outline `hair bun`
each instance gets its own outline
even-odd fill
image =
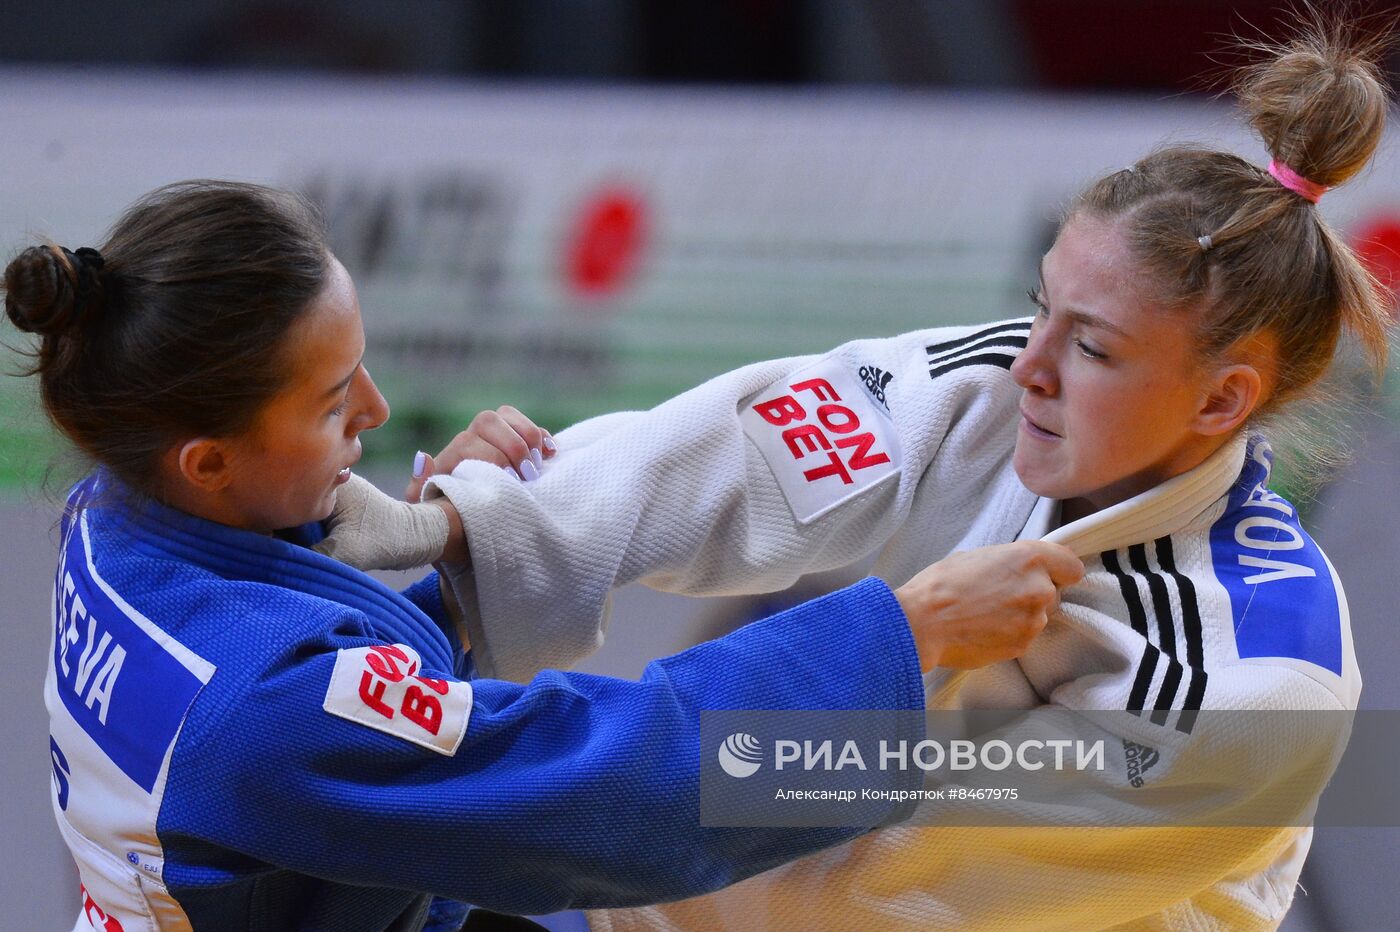
[[[55,246],[34,246],[26,249],[6,267],[4,276],[5,310],[11,321],[22,331],[55,337],[72,326],[80,315],[80,276],[84,274],[82,261],[75,263],[64,251]]]
[[[1359,172],[1372,157],[1381,139],[1389,100],[1375,60],[1382,49],[1383,38],[1362,42],[1357,35],[1363,24],[1328,23],[1315,13],[1304,21],[1302,36],[1282,44],[1252,43],[1248,46],[1265,57],[1244,70],[1235,88],[1250,121],[1266,143],[1272,157],[1314,184],[1332,188]]]

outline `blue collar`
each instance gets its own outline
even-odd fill
[[[69,497],[69,516],[84,508],[104,530],[120,534],[134,550],[187,562],[222,577],[285,588],[357,609],[373,620],[376,627],[405,632],[419,643],[440,644],[447,670],[452,668],[452,653],[446,637],[437,624],[408,599],[367,574],[308,548],[324,536],[319,524],[304,525],[269,537],[200,518],[134,493],[102,468],[74,487]]]

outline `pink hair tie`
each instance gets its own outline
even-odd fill
[[[1309,180],[1298,174],[1285,164],[1272,159],[1268,166],[1267,171],[1282,185],[1308,201],[1316,204],[1329,187]]]

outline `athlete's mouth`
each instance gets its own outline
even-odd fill
[[[1061,435],[1047,429],[1036,423],[1024,410],[1020,410],[1023,420],[1023,424],[1028,432],[1033,436],[1045,439],[1062,439]]]
[[[333,485],[338,486],[348,481],[352,473],[353,466],[359,461],[363,454],[362,448],[358,439],[354,441],[355,452],[355,456],[351,463],[337,472]]]

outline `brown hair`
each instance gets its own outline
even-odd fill
[[[45,410],[57,427],[81,450],[138,492],[155,492],[156,460],[173,444],[192,436],[229,436],[245,430],[286,378],[280,349],[290,328],[323,289],[330,259],[324,229],[313,208],[295,194],[256,185],[217,181],[190,181],[165,186],[145,195],[123,214],[99,250],[68,251],[51,244],[30,246],[9,263],[4,273],[5,313],[19,329],[41,336],[32,354]]]
[[[1198,345],[1205,359],[1215,359],[1250,335],[1269,334],[1277,341],[1277,364],[1272,394],[1258,413],[1264,415],[1307,395],[1331,365],[1343,330],[1356,336],[1377,375],[1385,369],[1388,319],[1382,293],[1363,265],[1310,201],[1281,184],[1267,170],[1230,153],[1186,146],[1160,149],[1129,168],[1100,179],[1079,196],[1070,211],[1124,222],[1130,247],[1167,305],[1200,311]],[[1260,60],[1240,72],[1235,87],[1242,108],[1276,160],[1317,185],[1335,186],[1349,180],[1369,162],[1381,139],[1388,99],[1374,60],[1380,43],[1357,43],[1352,26],[1325,23],[1315,12],[1306,12],[1301,36],[1281,45],[1251,44]]]

